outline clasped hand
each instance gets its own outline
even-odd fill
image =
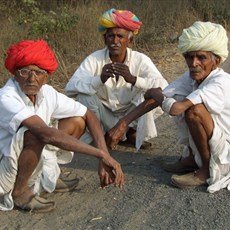
[[[136,77],[135,77],[131,74],[129,69],[128,66],[122,63],[110,63],[108,64],[107,64],[103,67],[101,75],[101,80],[104,84],[108,79],[108,78],[112,77],[113,79],[115,76],[117,81],[120,75],[121,76],[122,76],[126,82],[130,83],[134,85],[136,81]]]

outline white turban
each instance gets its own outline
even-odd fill
[[[179,42],[178,47],[181,53],[184,53],[192,51],[209,51],[221,57],[221,62],[224,62],[228,56],[228,38],[226,32],[226,30],[219,24],[217,24],[209,22],[202,22],[198,21],[188,28],[183,30],[182,34],[179,38]]]

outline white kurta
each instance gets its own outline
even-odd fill
[[[26,95],[21,91],[20,87],[16,81],[12,79],[10,79],[3,88],[0,89],[0,160],[0,168],[1,172],[0,187],[0,196],[9,196],[14,184],[15,179],[15,175],[17,172],[17,161],[23,146],[23,139],[25,128],[20,128],[22,121],[34,115],[38,115],[48,125],[50,124],[51,118],[60,119],[75,116],[83,116],[86,112],[87,108],[79,103],[62,94],[57,92],[54,88],[48,85],[43,85],[37,96],[35,107]],[[55,188],[56,181],[60,172],[57,162],[55,151],[44,148],[42,155],[42,165],[40,171],[37,175],[41,178],[33,178],[35,184],[34,189],[38,191],[40,184],[50,192]],[[4,204],[0,205],[0,209],[4,210]],[[41,176],[41,171],[43,175]]]
[[[143,95],[148,88],[159,87],[164,88],[167,86],[167,82],[160,73],[149,57],[139,52],[127,48],[127,55],[124,64],[128,66],[131,74],[137,77],[135,87],[126,82],[122,76],[120,76],[118,82],[114,78],[110,78],[103,84],[100,77],[104,65],[111,63],[111,59],[109,57],[109,50],[105,48],[92,53],[84,60],[68,82],[65,88],[65,91],[68,96],[75,97],[79,94],[96,95],[103,104],[105,106],[115,114],[117,113],[126,112],[133,105],[137,106],[144,100]],[[141,124],[141,127],[137,128],[137,142],[142,142],[142,141],[156,136],[157,134],[154,121],[158,116],[162,114],[162,110],[158,108],[142,116],[139,120]],[[140,147],[140,143],[136,143],[138,149]]]
[[[189,77],[189,72],[186,72],[182,77],[174,82],[164,89],[164,93],[166,97],[172,97],[178,100],[178,98],[182,99],[186,97],[188,99],[195,105],[196,104],[203,103],[211,115],[214,122],[213,136],[209,141],[211,155],[210,164],[210,177],[208,180],[209,185],[208,190],[210,192],[215,192],[222,188],[227,187],[229,190],[230,184],[230,99],[230,75],[219,68],[217,68],[199,85]],[[179,128],[179,142],[186,145],[190,145],[195,155],[195,160],[199,167],[201,167],[202,163],[200,155],[189,133],[182,114],[182,116],[175,118]]]

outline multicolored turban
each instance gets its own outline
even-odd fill
[[[224,62],[228,56],[228,39],[226,31],[220,24],[217,24],[209,22],[204,22],[196,21],[192,26],[188,28],[183,30],[182,34],[179,38],[179,42],[178,47],[181,53],[184,53],[192,51],[199,51],[197,50],[205,51],[209,51],[221,57],[221,62]]]
[[[129,31],[131,31],[136,35],[138,32],[142,23],[137,17],[137,16],[132,13],[132,12],[125,10],[117,10],[112,8],[112,9],[109,10],[103,13],[102,15],[99,19],[99,24],[98,29],[100,33],[105,34],[108,28],[112,28],[116,27],[125,29]]]
[[[23,40],[16,44],[11,45],[7,51],[7,56],[5,60],[5,67],[13,74],[15,74],[15,70],[19,68],[24,67],[28,65],[36,65],[40,68],[45,70],[50,74],[51,74],[55,71],[58,66],[58,65],[57,61],[53,52],[45,41],[41,39],[42,40]]]

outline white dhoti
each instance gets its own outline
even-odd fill
[[[46,145],[43,150],[39,163],[36,168],[29,180],[28,185],[31,189],[34,194],[38,194],[42,191],[53,192],[55,188],[57,180],[60,174],[60,169],[57,163],[67,163],[71,161],[73,154],[70,152],[61,151],[57,148],[52,146]],[[4,156],[1,152],[0,163],[0,210],[6,211],[9,210],[13,210],[14,204],[11,194],[14,187],[15,182],[18,169],[18,160],[23,147],[24,132],[28,129],[21,127],[18,131],[13,137],[8,156]],[[57,154],[59,151],[61,154]],[[58,160],[60,157],[60,161]]]
[[[76,100],[83,104],[87,107],[92,111],[93,111],[100,122],[104,133],[105,133],[116,125],[118,121],[130,112],[136,107],[134,104],[130,103],[130,106],[128,110],[121,112],[112,111],[103,105],[96,95],[91,96],[87,95],[79,94]],[[143,116],[129,124],[129,127],[135,128],[137,132],[136,145],[137,150],[140,148],[143,142],[148,140],[157,136],[157,130],[155,124],[155,119],[163,114],[162,108],[158,107],[157,108],[143,115]],[[80,140],[88,144],[92,142],[92,138],[88,131],[86,131]],[[145,99],[140,99],[140,103]],[[125,140],[125,135],[122,139]]]
[[[210,153],[210,158],[209,167],[210,177],[207,181],[208,185],[207,191],[211,193],[218,191],[223,188],[230,190],[230,137],[226,135],[224,131],[217,125],[214,117],[214,128],[212,137],[209,141]],[[180,121],[180,127],[183,128],[183,134],[185,134],[182,142],[179,143],[186,145],[184,151],[182,155],[184,157],[188,156],[189,152],[187,146],[191,147],[196,163],[201,169],[202,165],[202,160],[200,155],[193,140],[191,135],[186,127],[187,126],[183,118],[181,116]],[[186,142],[187,139],[187,144]]]

